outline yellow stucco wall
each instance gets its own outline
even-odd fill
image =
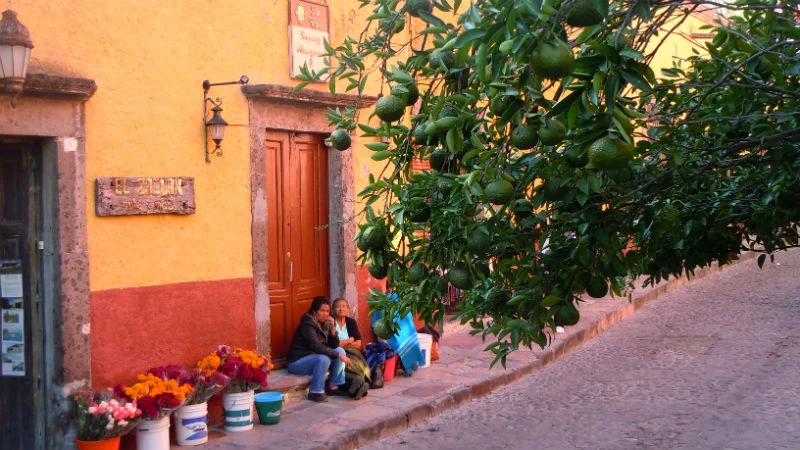
[[[86,177],[91,291],[99,290],[252,276],[250,169],[247,102],[237,85],[212,87],[210,97],[223,97],[224,118],[230,123],[223,144],[224,157],[204,163],[202,80],[233,81],[245,73],[253,84],[297,84],[289,77],[288,0],[248,1],[243,0],[148,2],[128,0],[14,0],[13,7],[30,32],[35,46],[28,71],[94,79],[99,89],[86,104]],[[170,215],[95,217],[94,179],[109,176],[194,176],[197,213],[187,216]],[[340,42],[346,34],[359,32],[369,11],[358,8],[359,0],[329,1],[332,42]],[[369,173],[378,173],[384,164],[372,161],[368,150],[356,144],[354,167],[356,193],[367,184]],[[373,77],[369,93],[377,95],[377,78]],[[327,91],[327,83],[309,87]],[[662,54],[673,56],[669,45]]]
[[[702,45],[708,38],[708,34],[712,31],[701,27],[712,24],[711,20],[712,14],[707,12],[702,18],[695,16],[689,16],[680,24],[675,33],[671,34],[660,46],[652,61],[651,66],[655,73],[656,77],[662,77],[661,68],[671,68],[676,60],[684,60],[695,55],[692,49],[694,48],[701,54],[707,54],[706,50]],[[648,52],[655,48],[656,45],[660,43],[660,39],[654,39],[647,48]],[[668,23],[665,28],[665,32],[673,27],[675,23]]]
[[[15,0],[13,6],[21,22],[30,30],[34,46],[28,71],[94,79],[99,89],[86,104],[86,136],[87,220],[92,291],[200,280],[252,277],[250,169],[247,102],[237,85],[212,87],[209,96],[223,98],[223,117],[229,122],[221,158],[213,157],[209,165],[204,160],[203,81],[220,82],[236,80],[245,73],[253,84],[297,84],[289,77],[288,4],[286,0],[251,1],[237,0],[202,2],[193,1],[147,2],[128,0],[52,0],[48,2]],[[167,215],[100,217],[95,216],[94,179],[109,176],[186,176],[195,178],[196,214],[187,216]],[[330,1],[330,24],[334,42],[342,39],[347,30],[360,30],[359,16],[365,17],[356,0]],[[327,83],[312,88],[327,90]]]

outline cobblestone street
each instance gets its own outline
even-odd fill
[[[776,254],[774,263],[767,262],[761,271],[753,258],[716,274],[684,285],[668,293],[558,361],[484,397],[419,424],[407,431],[362,448],[373,449],[640,449],[800,449],[800,261],[800,251]]]

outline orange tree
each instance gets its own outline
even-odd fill
[[[575,307],[581,296],[625,295],[637,276],[651,283],[717,262],[724,265],[747,251],[761,252],[759,265],[774,251],[798,245],[797,221],[800,214],[800,106],[800,35],[796,2],[741,0],[729,2],[642,0],[396,0],[362,0],[372,15],[363,33],[327,50],[332,58],[330,88],[363,93],[367,77],[380,77],[383,92],[375,110],[380,122],[359,118],[355,108],[329,112],[331,124],[375,139],[366,146],[388,165],[360,194],[366,215],[358,235],[363,261],[377,277],[386,277],[398,300],[373,292],[370,308],[390,316],[414,311],[431,323],[443,317],[439,300],[449,283],[465,291],[459,315],[481,335],[498,337],[487,346],[504,365],[507,354],[520,347],[547,346],[554,325],[575,323],[580,317]],[[689,51],[659,76],[653,70],[653,55],[689,16],[713,8],[725,17],[709,30],[703,51]],[[411,162],[419,158],[431,161],[431,171],[413,171]],[[411,20],[424,24],[416,36],[405,30]],[[305,71],[308,83],[323,74]]]

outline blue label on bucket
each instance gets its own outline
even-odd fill
[[[186,441],[190,441],[203,439],[208,437],[208,435],[207,430],[204,429],[204,430],[196,432],[184,439]]]
[[[203,424],[204,428],[207,421],[207,416],[208,415],[194,418],[181,418],[181,425],[191,428],[194,428],[198,425],[193,425],[199,422]]]

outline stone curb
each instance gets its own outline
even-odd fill
[[[352,450],[407,430],[414,425],[449,410],[486,395],[556,361],[617,323],[630,316],[637,310],[669,291],[685,284],[690,281],[701,279],[724,269],[715,264],[696,271],[690,280],[685,275],[648,289],[640,295],[634,297],[628,302],[587,323],[582,327],[544,350],[537,358],[489,377],[472,384],[459,386],[431,399],[425,399],[413,406],[402,408],[393,417],[378,419],[360,424],[346,431],[334,434],[315,448],[333,450]],[[742,255],[728,266],[755,259],[755,253]]]

